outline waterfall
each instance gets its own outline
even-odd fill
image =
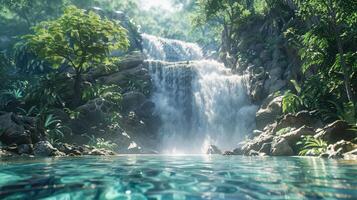
[[[230,149],[235,147],[240,141],[244,140],[245,136],[252,131],[255,125],[255,115],[257,107],[250,102],[247,93],[247,75],[240,76],[233,73],[222,64],[216,61],[203,59],[202,52],[198,45],[181,41],[162,38],[144,34],[143,39],[144,48],[149,60],[147,61],[150,73],[154,86],[154,91],[152,95],[152,99],[156,106],[156,112],[160,116],[162,123],[159,133],[161,140],[161,150],[165,153],[202,153],[207,149],[208,145],[213,144],[223,149]]]

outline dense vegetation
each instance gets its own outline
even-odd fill
[[[265,65],[255,58],[262,52],[250,51],[251,44],[263,43],[268,52],[278,48],[283,49],[288,53],[284,55],[289,69],[292,74],[289,88],[283,88],[285,91],[282,108],[284,113],[296,113],[302,110],[317,111],[317,116],[327,123],[340,119],[349,123],[352,127],[357,125],[357,108],[356,104],[357,86],[357,59],[356,50],[357,5],[356,1],[322,0],[278,0],[234,0],[222,0],[218,1],[208,0],[200,0],[198,4],[198,12],[195,20],[201,24],[210,23],[221,27],[222,33],[221,59],[239,71],[243,71],[251,63],[257,66]],[[302,155],[306,153],[310,147],[316,147],[314,151],[322,152],[321,148],[326,148],[326,143],[312,138],[305,138],[300,142],[306,146],[302,151]],[[257,34],[248,34],[257,30]],[[259,29],[254,29],[258,23]]]
[[[5,0],[0,3],[2,12],[0,21],[3,26],[1,33],[3,41],[1,48],[1,91],[0,102],[1,110],[31,117],[35,117],[39,128],[44,130],[48,138],[54,143],[72,134],[71,122],[79,117],[79,113],[76,108],[95,98],[103,98],[120,107],[121,94],[118,86],[105,85],[88,81],[88,74],[91,70],[104,71],[109,71],[117,68],[120,57],[110,55],[113,50],[125,52],[129,46],[127,31],[116,21],[104,18],[92,11],[87,12],[70,5],[69,1],[36,1],[36,5],[29,1],[9,1]],[[87,140],[94,145],[112,147],[111,143],[95,137],[85,135]],[[65,114],[65,118],[57,116],[59,112]],[[70,120],[65,122],[66,117]]]
[[[73,132],[69,124],[58,117],[58,109],[74,121],[80,114],[77,107],[97,98],[104,98],[116,106],[117,110],[113,111],[111,119],[104,119],[103,127],[117,127],[117,121],[113,120],[120,118],[122,88],[116,85],[106,85],[88,79],[88,75],[94,71],[102,71],[119,70],[118,63],[121,57],[127,54],[127,50],[138,50],[129,42],[128,33],[119,21],[110,19],[100,14],[105,11],[121,11],[130,17],[129,25],[137,35],[142,32],[165,37],[195,42],[199,43],[207,52],[212,50],[220,53],[212,54],[239,73],[249,71],[252,65],[257,67],[269,65],[256,57],[263,54],[279,54],[276,49],[285,49],[277,61],[273,62],[289,69],[290,84],[276,93],[284,92],[282,107],[284,114],[298,112],[302,110],[317,111],[315,115],[326,123],[340,119],[346,121],[353,127],[357,126],[357,13],[357,2],[353,0],[201,0],[194,1],[186,0],[174,0],[177,11],[162,13],[154,9],[142,10],[138,1],[133,0],[121,1],[77,0],[0,0],[0,91],[0,110],[37,118],[39,125],[53,142],[60,140]],[[300,143],[306,146],[302,150],[302,154],[311,151],[322,152],[326,147],[326,142],[305,137]],[[111,148],[116,145],[90,135],[85,136],[94,145]],[[130,87],[145,88],[133,78],[130,82]],[[259,43],[264,50],[254,51],[251,47]],[[119,51],[119,56],[112,56],[112,50]],[[86,11],[77,8],[92,10]]]

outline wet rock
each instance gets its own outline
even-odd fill
[[[357,149],[357,145],[351,142],[343,140],[342,140],[340,141],[339,141],[334,144],[330,144],[327,148],[326,152],[320,155],[320,157],[332,159],[338,159],[343,158],[345,153],[350,152]]]
[[[58,143],[54,145],[56,149],[57,148],[60,151],[68,155],[70,155],[77,156],[82,155],[82,154],[84,150],[85,149],[79,146],[72,145],[65,143]]]
[[[17,156],[17,154],[13,153],[13,152],[2,149],[0,149],[0,158],[5,158]]]
[[[55,148],[47,141],[41,141],[37,143],[34,146],[33,152],[35,156],[47,157],[50,156],[64,156],[65,154],[61,152],[57,151],[59,150]]]
[[[271,143],[264,143],[260,149],[259,151],[260,153],[264,153],[268,155],[270,154],[271,150]]]
[[[18,154],[22,155],[20,154],[31,154],[33,150],[33,145],[31,144],[20,144],[22,145],[18,145],[17,149],[18,153]]]
[[[232,153],[235,155],[244,155],[244,151],[243,151],[242,147],[237,147],[239,148],[235,148]]]
[[[276,156],[290,156],[294,155],[294,151],[293,150],[290,146],[287,140],[283,138],[279,138],[281,139],[275,140],[272,142],[271,151],[271,155]]]
[[[263,130],[265,126],[274,122],[282,113],[282,106],[281,108],[282,100],[283,96],[275,96],[272,94],[267,97],[267,98],[263,103],[261,107],[256,114],[256,125],[257,129],[262,130]]]
[[[250,156],[259,156],[259,152],[254,150],[250,150],[248,154]]]
[[[222,152],[218,147],[214,145],[210,145],[207,150],[206,154],[222,154]]]
[[[225,151],[222,155],[226,156],[233,155],[239,155],[234,153],[235,152],[229,151]]]
[[[266,132],[256,137],[249,141],[245,144],[242,146],[242,150],[244,155],[248,155],[251,150],[259,151],[264,143],[271,143],[273,139],[275,137],[268,132]]]
[[[346,121],[339,120],[325,126],[315,137],[318,138],[320,138],[328,142],[329,143],[334,143],[338,141],[344,139],[342,140],[350,141],[356,138],[356,132],[352,130],[348,130],[351,128]]]
[[[17,144],[13,144],[9,145],[3,148],[4,150],[15,153],[18,153],[18,148]]]
[[[112,155],[116,155],[113,151],[102,149],[94,149],[90,151],[88,155],[103,156]]]
[[[355,160],[357,160],[357,149],[355,149],[351,151],[344,154],[343,155],[344,159]]]

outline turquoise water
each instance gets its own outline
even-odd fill
[[[357,199],[357,161],[343,161],[308,158],[269,157],[265,158],[233,156],[228,157],[220,156],[136,156],[131,155],[127,156],[66,158],[0,161],[0,199],[124,199],[139,200],[144,199],[157,200],[185,199],[189,200],[208,199],[227,199],[231,200],[246,199]]]

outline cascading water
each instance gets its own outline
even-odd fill
[[[225,149],[229,149],[233,148],[254,128],[255,122],[255,115],[257,107],[250,103],[246,90],[247,76],[241,76],[233,74],[230,69],[224,67],[224,65],[216,61],[203,59],[202,52],[198,45],[175,40],[166,39],[144,34],[143,37],[144,48],[149,60],[147,61],[149,69],[155,88],[152,98],[156,105],[156,110],[162,121],[162,125],[160,129],[160,137],[162,138],[161,149],[163,153],[202,153],[207,149],[208,145],[213,144]]]

